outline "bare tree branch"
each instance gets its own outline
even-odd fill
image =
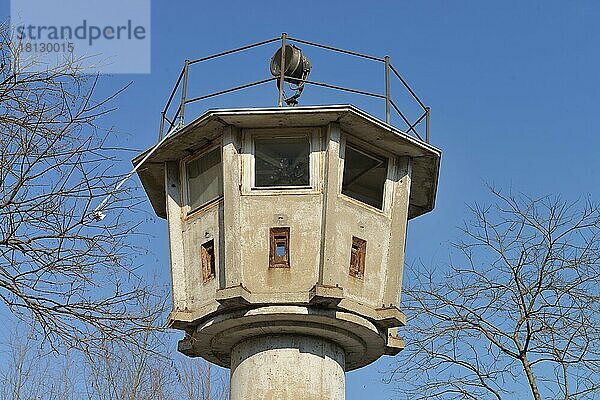
[[[403,303],[411,319],[406,330],[407,347],[390,378],[403,383],[398,387],[411,399],[494,399],[511,398],[529,392],[532,399],[593,399],[600,393],[600,352],[599,297],[598,290],[600,266],[600,208],[590,201],[567,202],[557,197],[532,198],[507,194],[491,189],[497,203],[493,206],[471,206],[473,218],[462,227],[462,239],[457,242],[448,268],[435,268],[419,265],[411,269]]]
[[[42,399],[47,400],[176,400],[184,399],[195,400],[224,400],[228,398],[228,387],[225,370],[217,370],[204,360],[192,359],[171,351],[169,344],[173,338],[149,328],[146,332],[138,332],[135,337],[138,345],[121,341],[105,340],[94,353],[68,352],[63,354],[47,353],[30,330],[28,335],[14,335],[3,346],[11,350],[0,367],[0,398],[18,400]]]
[[[108,205],[109,217],[101,222],[95,221],[90,215],[94,205],[113,188],[113,184],[120,176],[113,166],[117,163],[118,148],[107,146],[111,134],[98,127],[99,118],[112,110],[109,106],[120,91],[104,99],[95,99],[94,90],[99,82],[98,76],[80,75],[76,61],[70,60],[41,72],[29,72],[17,69],[12,61],[16,55],[8,25],[0,25],[0,300],[16,317],[33,323],[50,343],[85,348],[102,339],[126,339],[134,333],[145,329],[157,310],[145,306],[155,294],[138,274],[132,255],[140,252],[133,246],[137,225],[130,211],[140,201],[126,187],[115,193],[115,200]]]

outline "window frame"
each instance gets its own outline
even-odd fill
[[[202,273],[202,277],[203,285],[215,279],[216,275],[216,261],[215,242],[214,238],[201,244],[200,249],[200,254]]]
[[[344,133],[341,138],[339,160],[339,179],[338,196],[342,199],[353,204],[356,204],[381,214],[390,215],[390,210],[392,202],[394,178],[398,164],[396,155],[376,147],[357,138]],[[387,159],[387,168],[383,191],[382,202],[382,207],[378,208],[348,195],[342,193],[343,185],[344,172],[346,160],[345,155],[347,146],[349,146],[355,151],[360,152],[371,157],[373,156]]]
[[[366,255],[367,241],[356,236],[352,236],[351,250],[350,254],[349,275],[350,276],[357,279],[364,280],[365,273],[366,259]]]
[[[269,230],[269,268],[290,268],[290,245],[291,227],[271,227]],[[277,249],[279,244],[283,244],[284,250],[284,254],[282,255],[277,254]]]
[[[321,140],[321,129],[313,127],[305,128],[278,128],[256,129],[244,129],[242,132],[243,136],[242,163],[242,194],[245,195],[308,194],[320,193],[322,189],[321,168],[321,155],[322,151]],[[297,138],[300,137],[307,137],[309,144],[309,185],[305,186],[277,186],[257,187],[255,184],[255,139],[284,139]]]
[[[187,165],[218,148],[221,148],[221,152],[220,156],[221,160],[221,173],[224,174],[223,158],[222,149],[222,144],[220,143],[212,143],[209,145],[200,149],[190,156],[183,158],[180,162],[181,190],[181,197],[183,201],[182,211],[184,216],[188,217],[192,215],[203,211],[211,207],[221,201],[224,195],[224,175],[222,178],[222,191],[221,195],[204,203],[196,208],[192,209],[190,205],[189,194],[189,188],[187,176]]]

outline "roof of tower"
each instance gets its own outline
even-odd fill
[[[289,108],[278,107],[272,108],[247,108],[210,110],[171,134],[154,151],[137,171],[146,192],[157,215],[166,219],[164,162],[181,160],[222,135],[224,127],[253,128],[315,127],[324,126],[332,122],[339,122],[341,130],[357,137],[366,142],[400,156],[409,156],[412,160],[412,167],[409,218],[413,218],[430,211],[434,208],[438,180],[441,151],[428,143],[417,139],[351,105],[330,105],[326,106],[309,106]],[[139,155],[132,161],[136,165],[154,149],[150,148]]]

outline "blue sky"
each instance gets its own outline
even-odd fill
[[[431,109],[431,143],[443,151],[436,210],[409,223],[407,261],[446,262],[449,242],[459,234],[456,228],[467,215],[465,204],[489,199],[485,184],[532,195],[560,194],[566,198],[599,197],[599,156],[600,56],[600,3],[593,1],[378,1],[308,1],[292,3],[232,0],[225,2],[181,1],[152,1],[151,74],[117,75],[106,78],[100,91],[108,93],[132,79],[134,83],[118,100],[119,108],[109,119],[118,130],[123,145],[141,150],[152,146],[156,140],[160,113],[185,58],[191,59],[277,36],[286,31],[291,36],[379,56],[390,55],[393,63]],[[190,92],[203,93],[268,76],[268,60],[274,48],[254,52],[229,64],[218,62],[194,74],[190,81]],[[301,46],[313,62],[313,77],[325,76],[332,83],[382,91],[382,71],[367,63],[365,67],[347,58],[326,57],[322,52]],[[392,397],[392,387],[381,383],[381,373],[393,359],[383,358],[373,365],[347,375],[347,399],[386,399]],[[188,121],[207,107],[276,105],[276,88],[269,86],[240,96],[225,96],[190,109]],[[341,96],[308,87],[299,104],[353,103],[382,118],[384,104],[353,96]],[[147,261],[148,269],[157,270],[161,279],[168,279],[168,263],[166,223],[159,219],[151,227],[153,251]],[[5,0],[0,10],[7,16],[9,6]],[[400,86],[394,86],[392,92],[400,94]],[[394,361],[402,362],[402,353]]]

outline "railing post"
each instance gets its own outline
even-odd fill
[[[284,91],[284,79],[286,66],[285,63],[285,54],[286,40],[287,34],[282,32],[281,39],[282,43],[281,54],[280,72],[279,81],[279,95],[278,106],[281,107],[283,106],[284,96],[283,89]]]
[[[162,113],[161,111],[161,117],[159,135],[159,141],[162,140],[164,131],[165,114],[164,110]]]
[[[390,65],[390,58],[386,54],[385,59],[385,75],[386,97],[386,123],[390,124],[390,79],[389,75]]]
[[[430,107],[425,107],[426,117],[426,142],[429,143],[430,141]]]
[[[181,100],[180,107],[179,126],[183,126],[184,124],[184,113],[186,98],[187,84],[188,80],[188,76],[189,60],[185,60],[183,75],[183,80]]]

